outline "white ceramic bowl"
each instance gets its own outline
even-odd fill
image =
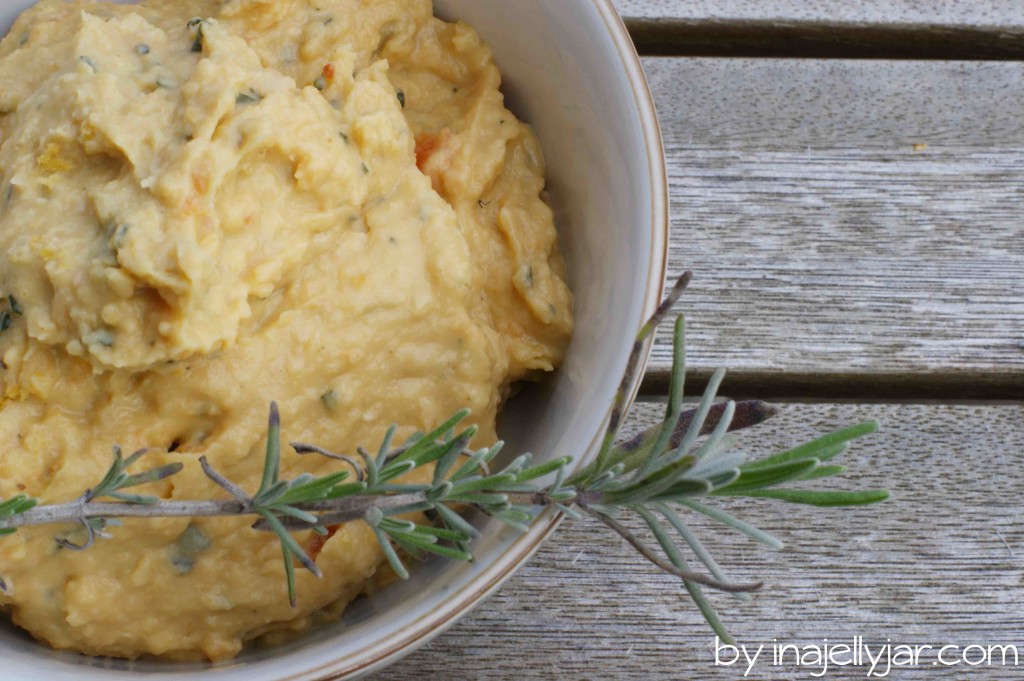
[[[522,392],[503,412],[500,429],[510,455],[532,450],[542,460],[570,454],[582,463],[593,456],[637,329],[660,300],[665,269],[667,234],[667,182],[658,122],[639,60],[626,31],[609,0],[435,0],[439,15],[469,21],[492,46],[505,77],[504,90],[513,110],[537,129],[548,161],[550,191],[576,297],[577,330],[564,367],[545,383]],[[353,604],[340,622],[315,631],[282,649],[248,652],[230,665],[213,666],[130,663],[53,653],[9,626],[0,626],[0,680],[94,681],[114,679],[160,681],[203,678],[219,681],[307,681],[344,678],[379,668],[431,639],[470,610],[522,565],[558,525],[558,517],[545,513],[524,536],[492,523],[483,524],[473,566],[440,561],[418,566],[411,580]],[[3,0],[0,4],[0,32],[5,32],[19,12],[33,4],[33,0]]]

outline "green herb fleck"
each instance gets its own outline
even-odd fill
[[[191,556],[197,555],[207,550],[212,547],[212,542],[204,533],[193,525],[190,525],[179,538],[177,543],[180,550],[184,553]]]
[[[320,76],[314,80],[313,85],[317,90],[322,91],[326,88],[326,80],[324,76]]]
[[[22,308],[13,294],[8,294],[7,299],[9,309],[0,313],[0,334],[12,326],[15,316],[22,316],[23,312]]]
[[[175,545],[175,549],[171,559],[173,565],[179,574],[188,574],[193,568],[197,557],[212,547],[213,543],[203,532],[191,524],[179,537]]]
[[[403,90],[397,90],[397,98],[402,108],[406,108],[406,96]]]
[[[365,176],[370,174],[370,169],[364,161],[361,165],[362,172],[363,172]]]
[[[115,250],[119,249],[123,246],[124,240],[130,228],[130,224],[121,224],[116,230],[111,240],[111,245]]]
[[[335,411],[338,406],[340,401],[337,392],[332,389],[323,394],[320,398],[320,400],[324,406],[328,411]]]
[[[98,73],[98,69],[96,64],[93,59],[84,55],[79,56],[79,61],[85,64],[91,68],[94,73]]]
[[[236,98],[236,104],[245,105],[262,101],[263,96],[251,88],[246,92],[240,93]]]
[[[86,335],[83,337],[83,341],[88,345],[99,345],[105,347],[112,347],[114,344],[114,336],[110,331],[104,330],[99,330]]]
[[[339,132],[339,137],[346,143],[344,144],[349,144],[350,140],[349,136],[344,132]]]
[[[163,77],[159,77],[156,82],[156,86],[159,88],[168,89],[174,89],[177,87],[177,83],[174,81]]]
[[[151,49],[148,45],[144,44],[138,44],[135,48],[135,53],[141,56],[150,54]]]

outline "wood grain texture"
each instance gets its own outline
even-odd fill
[[[1024,120],[1013,103],[1024,97],[1024,64],[652,58],[644,61],[660,112],[668,156],[672,202],[671,277],[692,268],[698,277],[678,308],[689,316],[690,365],[699,379],[718,367],[731,369],[731,394],[774,396],[1014,398],[1024,397],[1024,229],[1021,222],[1021,199],[1024,194]],[[653,353],[649,391],[661,391],[670,363],[670,338],[662,333]]]
[[[1024,33],[1024,5],[1014,0],[941,1],[921,0],[868,0],[864,2],[784,0],[615,0],[643,53],[668,55],[721,56],[971,59],[1020,59],[1024,54],[1020,39]]]
[[[1020,503],[1019,457],[1024,448],[1024,406],[897,406],[819,405],[786,407],[781,415],[742,440],[753,455],[773,453],[814,435],[866,419],[880,420],[884,432],[856,443],[843,460],[854,472],[833,486],[855,488],[889,486],[894,498],[883,506],[854,510],[820,510],[755,502],[722,504],[738,515],[785,540],[787,547],[778,553],[695,522],[722,565],[737,579],[766,579],[770,586],[749,605],[715,597],[732,633],[743,643],[821,644],[823,637],[838,643],[863,635],[867,641],[940,645],[1015,644],[1024,658],[1024,513]],[[742,679],[742,669],[713,667],[712,636],[691,604],[680,599],[676,582],[643,565],[623,543],[594,524],[566,524],[532,562],[483,606],[431,645],[375,677],[395,681],[465,679]],[[963,677],[965,667],[938,670],[926,667],[894,670],[889,677],[906,681]],[[760,665],[750,679],[811,679],[810,670]],[[994,681],[1019,677],[1022,668],[970,668],[970,678]],[[659,408],[643,404],[627,424],[627,435],[658,420]],[[867,668],[830,669],[828,679],[865,679]]]

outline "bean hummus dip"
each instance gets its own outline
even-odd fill
[[[437,425],[464,406],[472,409],[481,444],[495,440],[494,418],[511,383],[557,366],[572,334],[572,304],[551,211],[542,199],[545,165],[534,133],[505,108],[492,53],[470,26],[435,19],[430,0],[148,0],[136,5],[45,0],[22,15],[0,45],[0,386],[0,497],[28,494],[47,504],[70,502],[99,481],[111,463],[111,446],[154,447],[146,467],[182,461],[183,473],[139,491],[177,500],[226,498],[201,470],[199,456],[250,491],[260,485],[269,401],[280,402],[285,442],[299,440],[344,452],[378,445],[389,424],[399,423],[402,435]],[[373,532],[360,521],[341,528],[318,552],[324,579],[298,572],[298,608],[290,608],[279,544],[274,535],[251,530],[252,518],[128,520],[84,553],[58,548],[54,534],[79,542],[85,532],[64,526],[30,528],[0,540],[0,571],[8,587],[0,602],[20,626],[54,647],[107,656],[218,660],[235,656],[250,639],[304,629],[365,591],[384,561]],[[339,463],[287,451],[281,466],[288,476],[336,471]],[[315,540],[307,533],[295,535],[307,547]]]

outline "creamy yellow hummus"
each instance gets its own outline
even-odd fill
[[[409,432],[438,424],[462,407],[471,407],[483,442],[494,439],[494,419],[508,384],[559,363],[572,330],[571,303],[551,212],[542,199],[544,164],[535,136],[505,108],[491,52],[471,27],[435,20],[429,0],[152,0],[135,5],[45,0],[22,16],[0,45],[0,295],[12,295],[20,311],[1,335],[0,497],[29,494],[47,503],[68,502],[100,479],[111,462],[111,447],[157,447],[148,465],[184,462],[185,472],[146,491],[171,499],[223,498],[196,463],[203,454],[225,475],[253,490],[259,485],[268,403],[280,401],[285,437],[343,451],[377,443],[393,421]],[[0,540],[0,570],[10,589],[0,600],[18,624],[55,647],[111,656],[225,659],[262,634],[306,628],[329,606],[357,597],[382,564],[381,550],[366,525],[349,523],[327,542],[317,559],[326,577],[299,574],[299,608],[289,607],[279,546],[273,536],[250,530],[251,519],[129,521],[83,554],[57,548],[54,533],[80,539],[73,527],[41,527]],[[282,466],[290,474],[336,470],[336,464],[286,453]]]

